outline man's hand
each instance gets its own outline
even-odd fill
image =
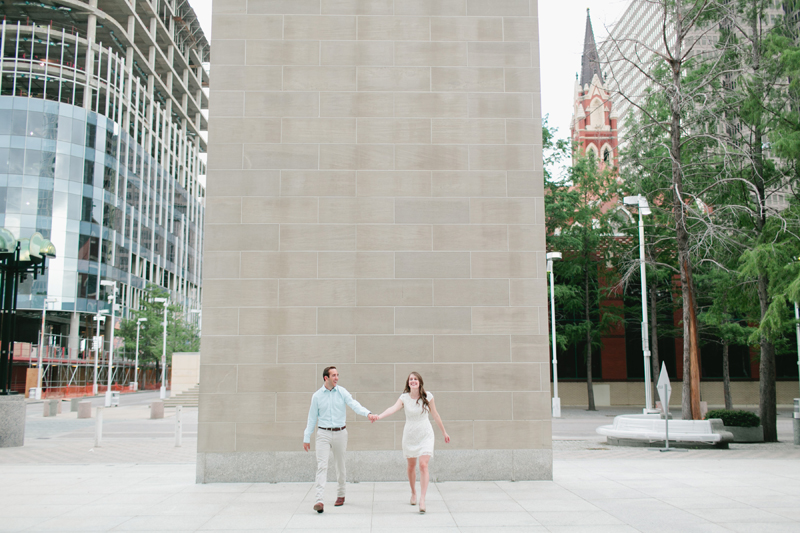
[[[310,449],[310,443],[305,443],[304,441],[303,446],[304,451],[308,452]]]
[[[369,414],[368,416],[369,420],[373,423],[379,419],[378,415],[373,414]]]

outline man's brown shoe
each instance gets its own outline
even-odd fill
[[[313,507],[313,509],[319,513],[323,513],[324,509],[324,506],[322,502],[317,502]]]
[[[345,498],[343,497],[338,497],[335,503],[335,506],[341,506],[344,504],[345,500]]]

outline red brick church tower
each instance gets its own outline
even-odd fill
[[[573,115],[571,125],[571,136],[574,146],[582,153],[591,152],[600,159],[602,167],[618,165],[617,116],[605,86],[588,9],[581,72],[575,83]]]

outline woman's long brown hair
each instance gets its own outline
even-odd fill
[[[409,384],[409,378],[413,375],[418,379],[419,383],[419,390],[420,398],[416,400],[418,404],[421,399],[423,407],[423,411],[427,411],[430,412],[429,403],[427,398],[427,394],[423,386],[423,380],[420,374],[416,372],[411,372],[408,377],[406,381],[404,392],[410,394],[411,390]]]

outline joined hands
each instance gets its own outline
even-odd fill
[[[374,414],[369,414],[368,417],[369,420],[373,423],[378,420],[379,420],[379,416]]]

